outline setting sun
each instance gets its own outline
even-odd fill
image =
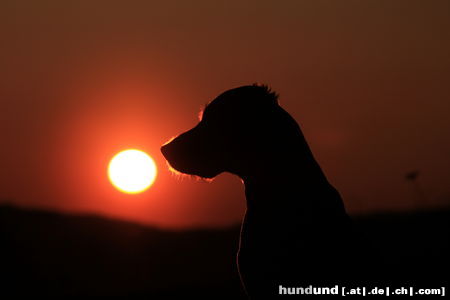
[[[111,160],[108,169],[108,177],[112,184],[119,190],[125,193],[136,194],[144,191],[152,185],[156,177],[157,171],[156,165],[153,159],[145,152],[135,149],[130,149],[119,152]]]

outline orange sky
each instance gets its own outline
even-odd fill
[[[2,140],[0,151],[0,200],[16,204],[65,210],[98,213],[165,226],[211,226],[231,224],[240,220],[245,206],[243,188],[239,180],[230,175],[221,175],[211,184],[173,177],[167,169],[158,147],[166,140],[196,124],[200,107],[226,89],[255,82],[267,83],[280,93],[280,104],[299,121],[316,157],[332,183],[340,190],[350,213],[412,208],[416,205],[412,187],[403,179],[406,171],[421,169],[420,181],[428,200],[420,205],[430,207],[449,204],[450,154],[450,2],[433,0],[361,1],[100,1],[31,1],[1,1],[0,6],[0,31],[2,38],[0,62],[0,132]],[[106,169],[109,160],[116,152],[126,148],[141,148],[154,157],[159,169],[158,177],[152,188],[140,195],[125,195],[115,190],[107,180]]]

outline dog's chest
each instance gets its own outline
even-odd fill
[[[297,247],[301,246],[302,242],[303,231],[307,229],[305,225],[300,224],[301,217],[279,218],[276,213],[247,210],[242,224],[240,236],[240,253],[251,253],[252,256],[259,256],[276,255],[277,251],[284,251],[288,247]]]

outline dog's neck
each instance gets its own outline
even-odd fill
[[[277,161],[259,163],[259,168],[254,168],[253,172],[249,172],[239,175],[244,183],[246,192],[247,204],[247,208],[259,207],[267,205],[274,207],[274,201],[278,202],[291,200],[291,204],[287,203],[278,203],[281,205],[293,205],[298,206],[293,198],[300,194],[305,196],[311,193],[316,193],[329,188],[330,186],[320,167],[315,160],[309,151],[307,156],[304,155],[299,158],[280,154]],[[303,202],[306,206],[309,199],[302,199]],[[273,203],[264,203],[264,201],[271,202]]]

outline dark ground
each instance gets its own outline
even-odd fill
[[[232,299],[244,298],[245,294],[240,286],[235,257],[238,245],[239,226],[221,230],[196,230],[180,232],[162,230],[132,223],[95,216],[67,215],[44,211],[21,209],[9,206],[0,206],[0,245],[1,277],[0,286],[2,295],[100,295],[104,296],[117,295],[145,296],[149,298],[171,298],[175,296],[186,298],[206,296],[211,299],[223,298]],[[450,210],[437,210],[410,214],[383,214],[354,218],[355,222],[366,237],[372,240],[389,259],[390,270],[386,271],[385,279],[394,275],[404,280],[406,286],[418,278],[426,278],[438,286],[449,279],[450,226],[449,222]],[[361,264],[372,264],[370,258]]]

